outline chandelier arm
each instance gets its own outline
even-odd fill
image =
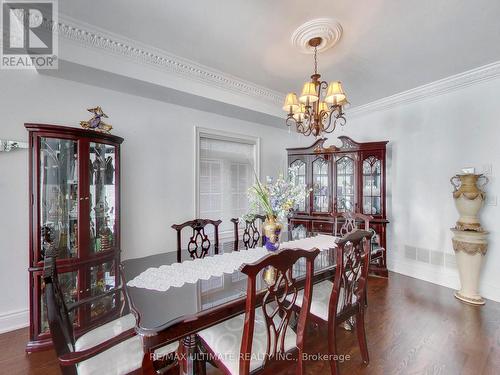
[[[303,126],[305,125],[302,122],[297,125],[297,132],[298,132],[306,136],[307,136],[311,133],[307,131],[310,129]]]
[[[320,89],[325,89],[325,91],[328,87],[328,82],[324,81],[322,81],[319,83],[320,91],[322,90]]]
[[[303,124],[308,128],[311,126],[312,122],[312,118],[311,114],[306,112],[307,116],[304,116]]]
[[[347,121],[343,113],[342,113],[337,116],[336,117],[334,121],[334,127],[336,127],[338,125],[343,126],[345,125]]]
[[[293,114],[289,114],[287,117],[286,121],[285,122],[288,127],[289,127],[294,124],[295,124],[296,126],[297,122],[294,117],[293,119]],[[293,122],[290,122],[291,121]]]
[[[323,127],[325,127],[328,122],[328,120],[330,116],[330,111],[326,111],[322,110],[320,114],[320,120]]]
[[[312,105],[310,104],[308,105],[306,105],[305,108],[304,117],[311,117],[311,113],[313,109]]]
[[[333,126],[331,130],[330,128],[332,125],[332,117],[336,119],[337,117],[337,115],[335,113],[337,109],[338,108],[332,108],[332,109],[329,114],[328,119],[327,125],[325,126],[323,126],[323,131],[327,133],[330,133],[334,131],[336,127],[336,120],[333,121]]]

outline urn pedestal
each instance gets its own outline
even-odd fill
[[[453,233],[452,241],[457,263],[461,285],[461,289],[454,294],[456,298],[466,303],[478,305],[483,305],[485,302],[479,293],[479,285],[481,268],[487,249],[487,238],[488,232],[484,231],[481,226],[479,216],[479,211],[483,206],[486,195],[482,189],[489,180],[484,176],[479,174],[462,174],[452,177],[450,181],[454,187],[453,196],[459,217],[455,227],[451,229]]]
[[[487,249],[487,238],[488,232],[464,231],[452,228],[453,236],[453,248],[455,252],[458,270],[461,283],[461,289],[454,294],[456,298],[467,303],[478,305],[483,305],[485,302],[479,293],[479,281],[481,268]]]

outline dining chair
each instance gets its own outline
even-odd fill
[[[377,235],[374,230],[370,228],[370,222],[374,217],[360,213],[347,212],[343,212],[331,213],[334,218],[334,235],[339,237],[343,237],[347,234],[359,229],[363,229],[371,233],[371,238]],[[372,261],[372,251],[371,240],[370,242],[370,250],[369,265]],[[366,291],[364,297],[364,302],[367,307],[368,304],[368,299]],[[374,249],[376,254],[380,254],[380,246],[379,248]]]
[[[261,227],[266,218],[264,215],[255,215],[252,220],[243,219],[245,226],[243,231],[242,240],[245,249],[255,248],[259,243],[262,244],[262,240]],[[235,250],[239,249],[239,225],[242,220],[238,218],[232,218],[231,221],[234,225],[234,235],[235,239],[234,242],[234,246]],[[260,219],[260,224],[258,227],[258,222]]]
[[[314,267],[314,260],[319,253],[318,249],[307,250],[299,249],[284,249],[266,256],[253,264],[244,265],[240,271],[248,276],[247,284],[245,313],[213,326],[198,333],[201,343],[201,351],[209,354],[219,369],[225,374],[237,374],[242,375],[259,373],[264,370],[281,369],[296,364],[296,374],[304,374],[303,358],[305,329],[309,313]],[[299,285],[293,275],[293,265],[305,257],[306,273],[303,295],[305,295],[304,303],[298,317],[296,332],[290,327],[293,304],[298,294]],[[291,303],[285,299],[288,295],[292,296]],[[260,276],[265,274],[271,275],[270,277]]]
[[[330,215],[334,217],[334,236],[342,237],[358,229],[363,229],[366,231],[370,231],[370,221],[374,219],[372,216],[361,214],[363,213],[345,212],[335,212]],[[363,226],[363,228],[359,227]]]
[[[221,220],[199,219],[194,219],[196,220],[187,221],[181,224],[175,224],[170,227],[177,231],[177,262],[182,262],[182,244],[181,233],[183,229],[188,227],[192,229],[192,234],[188,241],[186,249],[192,259],[203,258],[207,255],[212,245],[208,235],[205,232],[205,228],[209,225],[214,227],[214,242],[213,244],[214,254],[218,254],[219,246],[219,240],[218,227],[222,222]]]
[[[43,277],[45,286],[44,291],[44,296],[47,308],[47,316],[52,339],[62,373],[68,375],[111,374],[115,375],[132,374],[143,374],[142,364],[145,358],[143,349],[142,338],[135,333],[136,319],[135,315],[130,312],[128,298],[125,292],[123,278],[121,278],[121,285],[110,291],[99,295],[83,299],[67,306],[59,285],[56,263],[56,254],[54,250],[48,250],[45,255]],[[69,314],[77,313],[79,308],[89,308],[90,304],[106,297],[118,298],[120,294],[122,303],[118,304],[120,317],[110,321],[86,332],[76,339],[72,321]],[[178,342],[160,348],[155,354],[160,358],[162,353],[176,353],[178,346]],[[177,360],[162,361],[164,371],[170,371],[177,366]]]
[[[336,327],[354,317],[360,350],[364,364],[369,364],[369,357],[365,332],[364,314],[365,306],[363,299],[365,294],[368,272],[371,233],[364,230],[357,230],[347,234],[337,241],[336,256],[337,261],[334,281],[327,280],[314,285],[310,307],[311,320],[319,324],[327,322],[328,346],[331,374],[335,375],[339,373],[338,364],[335,359],[338,355],[336,343]],[[299,294],[294,304],[300,309],[306,299]]]

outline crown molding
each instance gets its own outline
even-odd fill
[[[214,86],[239,95],[258,99],[271,105],[281,105],[284,94],[253,83],[181,57],[169,53],[165,51],[74,19],[64,14],[59,14],[58,25],[54,28],[58,33],[60,38],[77,44],[85,48],[102,50],[115,56],[123,57],[131,61],[169,73],[179,77],[199,82],[209,86]],[[499,77],[500,73],[500,60],[468,71],[451,76],[393,95],[362,105],[353,107],[347,110],[347,114],[352,117],[361,116],[373,112],[389,109],[399,105],[408,104],[453,91],[472,85]]]
[[[494,79],[500,77],[500,60],[468,71],[451,76],[393,95],[362,105],[354,107],[348,110],[347,114],[352,117],[364,115],[372,112],[390,109],[398,105],[402,105],[423,100],[432,97],[445,94],[457,90],[482,82]]]
[[[281,104],[284,94],[253,83],[181,57],[169,53],[157,48],[125,37],[83,22],[74,19],[66,15],[60,14],[57,26],[54,27],[60,38],[76,43],[86,48],[103,50],[114,55],[126,58],[137,63],[142,64],[185,78],[199,82],[245,96],[249,96],[260,99],[272,104]]]

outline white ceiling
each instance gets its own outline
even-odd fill
[[[344,32],[339,44],[319,56],[319,70],[325,80],[342,80],[354,107],[492,62],[500,60],[500,0],[422,0],[418,1],[402,0],[319,0],[306,2],[302,0],[184,0],[180,1],[162,0],[137,1],[123,0],[96,0],[78,1],[59,1],[60,12],[76,19],[158,48],[280,92],[297,91],[312,72],[312,56],[299,53],[291,44],[290,35],[299,25],[314,18],[329,17],[337,19],[343,26]]]

